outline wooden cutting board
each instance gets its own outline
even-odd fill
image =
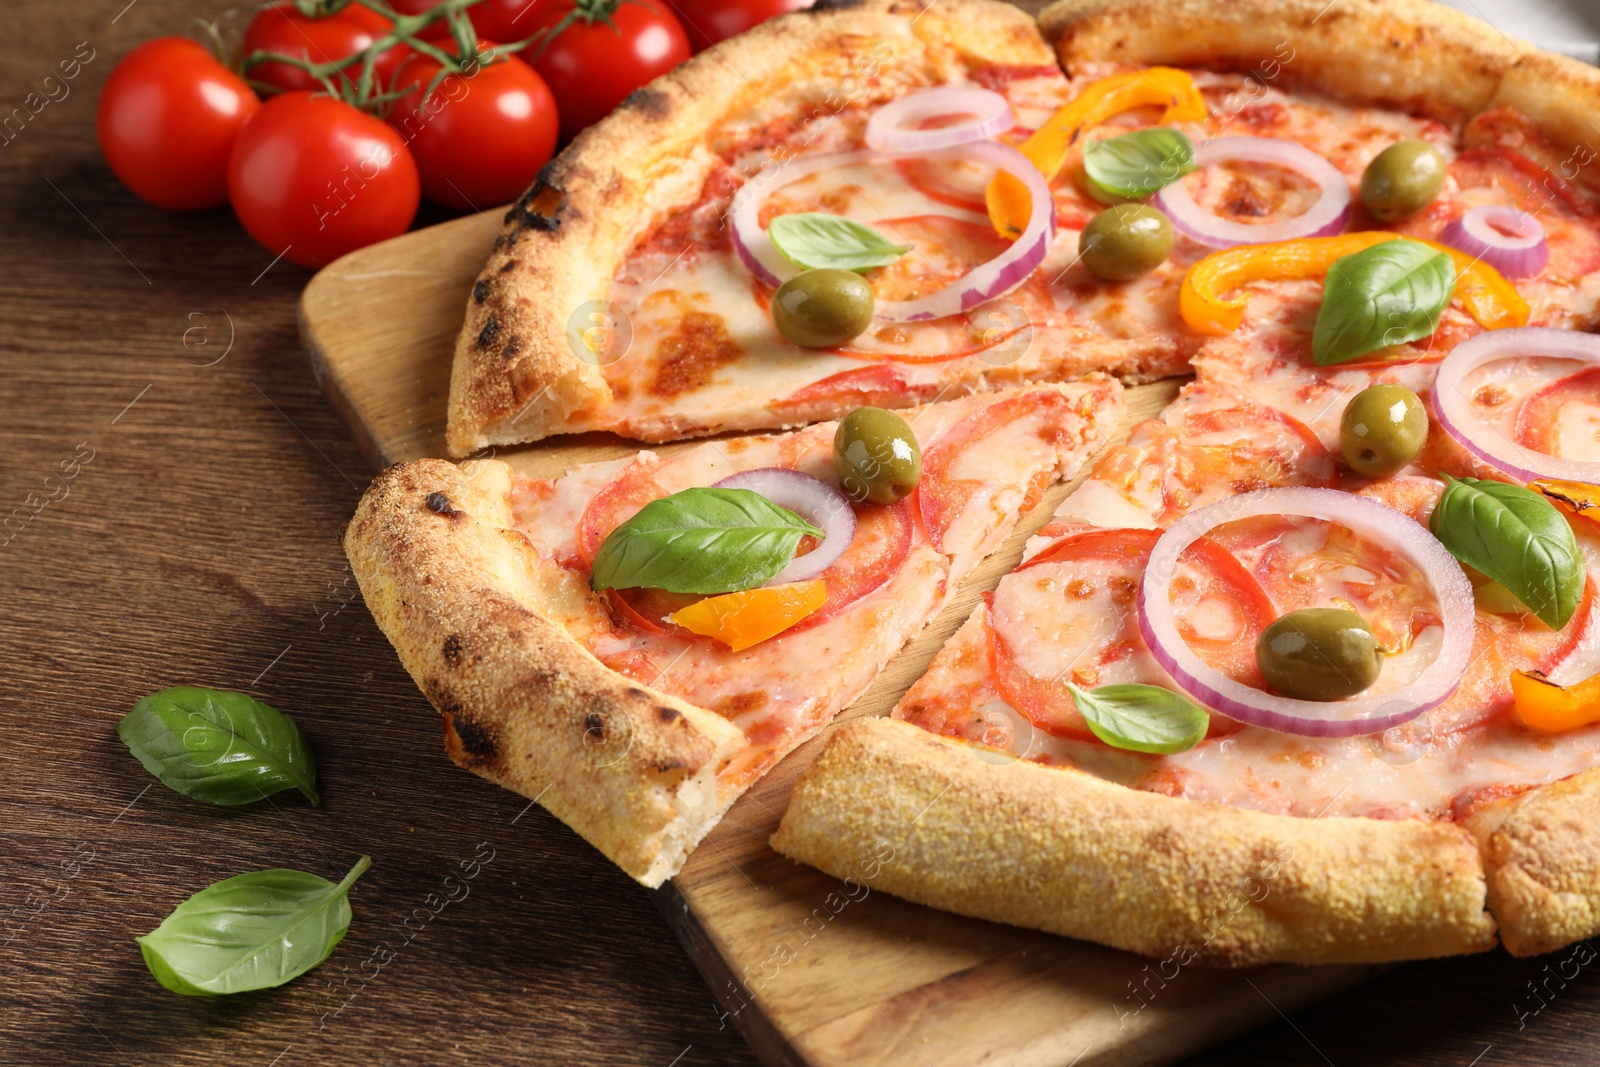
[[[794,783],[827,735],[798,750],[733,807],[658,898],[663,911],[725,1010],[724,1023],[738,1026],[768,1064],[958,1067],[1169,1063],[1362,980],[1375,968],[1278,966],[1240,972],[1175,967],[1088,943],[949,915],[857,886],[847,896],[843,883],[775,854],[768,846]],[[444,426],[451,354],[472,284],[498,233],[499,212],[460,219],[361,250],[321,271],[306,288],[300,306],[301,329],[316,375],[376,466],[444,453]],[[987,589],[1018,562],[1025,539],[1071,490],[1059,485],[997,554],[971,575],[946,609],[839,720],[888,711]],[[625,455],[640,447],[609,435],[589,434],[499,452],[499,457],[531,475],[551,476],[576,463]],[[1176,394],[1177,381],[1130,389],[1128,426],[1159,411]]]

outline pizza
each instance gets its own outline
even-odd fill
[[[1071,474],[1106,443],[1122,412],[1118,383],[1097,379],[975,395],[909,409],[902,420],[921,454],[916,494],[883,503],[848,498],[834,458],[838,426],[823,422],[793,433],[709,441],[665,456],[646,451],[618,460],[580,465],[553,479],[524,476],[500,460],[415,462],[390,468],[370,487],[346,533],[345,546],[366,602],[417,683],[443,717],[446,750],[459,765],[540,802],[642,883],[653,887],[672,875],[730,804],[768,769],[860,695],[893,655],[934,617],[973,566],[996,548],[1052,483]],[[774,506],[816,524],[774,547]],[[755,526],[721,517],[731,492],[759,511]],[[728,574],[762,550],[771,560],[765,572]],[[659,512],[671,521],[642,529]],[[664,527],[682,539],[664,544]]]
[[[1035,20],[994,0],[823,0],[698,55],[578,137],[519,201],[471,293],[452,368],[447,441],[451,455],[594,430],[648,443],[710,438],[532,478],[498,460],[422,461],[385,471],[363,500],[345,543],[372,612],[443,719],[447,751],[463,766],[539,801],[645,885],[660,885],[749,784],[807,739],[826,733],[771,842],[776,851],[841,877],[871,852],[877,889],[937,907],[1191,963],[1378,962],[1483,951],[1542,952],[1600,932],[1600,108],[1600,74],[1421,0],[1062,0]],[[1046,493],[1100,456],[887,716],[833,724]],[[1192,373],[1172,404],[1113,444],[1123,385]]]
[[[1321,149],[1341,171],[1371,122],[1399,131],[1393,112],[1429,117],[1420,137],[1449,155],[1449,178],[1424,209],[1383,229],[1229,247],[1191,265],[1181,300],[1213,329],[1191,359],[1196,378],[1170,407],[1103,456],[886,718],[841,727],[798,783],[773,847],[841,877],[863,851],[889,851],[875,887],[948,910],[1052,931],[1157,956],[1221,964],[1371,962],[1479,952],[1499,943],[1518,956],[1545,952],[1600,930],[1600,725],[1600,705],[1576,696],[1600,670],[1600,623],[1594,612],[1600,530],[1581,515],[1600,467],[1595,277],[1600,198],[1578,176],[1583,118],[1574,109],[1600,101],[1600,76],[1543,56],[1501,57],[1500,44],[1447,35],[1426,8],[1343,4],[1332,28],[1295,4],[1059,3],[1041,18],[1069,74],[1137,63],[1254,70],[1292,40],[1301,70],[1235,113],[1257,130]],[[1504,208],[1541,224],[1540,262],[1517,264],[1496,246],[1473,254],[1503,266],[1527,311],[1521,322],[1487,323],[1468,306],[1474,282],[1457,270],[1455,300],[1417,336],[1344,359],[1327,360],[1321,322],[1360,258],[1398,239],[1451,243],[1477,208]],[[1564,539],[1562,583],[1506,597],[1524,577],[1467,547],[1494,544],[1501,499]],[[1404,396],[1412,428],[1402,455],[1351,443],[1379,405],[1386,413]],[[1176,693],[1210,713],[1174,719],[1189,736],[1146,734],[1127,712],[1159,705]],[[1315,92],[1378,96],[1354,136],[1331,148],[1353,111],[1324,112]],[[1344,658],[1312,624],[1354,618],[1370,659]],[[1340,44],[1388,40],[1395,55],[1355,57]],[[1206,172],[1190,191],[1197,204],[1221,177]],[[1276,658],[1286,637],[1312,657]],[[1288,251],[1341,264],[1286,262]]]

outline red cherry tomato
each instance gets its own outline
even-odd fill
[[[523,52],[554,93],[560,114],[562,138],[570,138],[609,113],[630,93],[689,58],[690,50],[682,25],[667,7],[655,0],[578,0],[541,0],[522,21],[535,20],[537,29],[553,28],[569,16],[573,19],[551,38]]]
[[[556,105],[549,88],[534,70],[515,56],[494,56],[494,43],[479,41],[479,55],[485,59],[472,76],[447,75],[425,102],[421,94],[442,67],[434,58],[412,55],[399,71],[396,87],[411,86],[413,90],[396,102],[389,116],[389,123],[402,135],[416,159],[424,195],[437,204],[462,209],[491,207],[512,200],[528,186],[553,153],[559,128]]]
[[[319,64],[356,56],[393,27],[388,19],[354,2],[333,16],[305,17],[288,0],[281,0],[258,11],[247,27],[242,41],[246,57],[256,50],[291,56]],[[252,79],[286,91],[321,89],[322,84],[308,72],[289,64],[269,61],[250,68],[246,73]],[[373,67],[380,85],[387,86],[395,71],[411,49],[399,44],[380,53]],[[353,61],[342,69],[351,79],[360,76],[360,61]]]
[[[229,162],[228,191],[244,229],[269,250],[305,267],[320,267],[349,252],[406,231],[421,200],[417,164],[397,133],[386,123],[328,95],[296,90],[268,100],[240,133]]]
[[[747,30],[766,19],[790,12],[809,8],[814,0],[675,0],[676,11],[685,28],[694,51],[698,52]]]
[[[182,37],[165,37],[146,42],[127,55],[112,71],[98,100],[97,133],[103,154],[119,180],[137,196],[167,210],[200,210],[226,204],[228,156],[243,124],[262,106],[255,92],[198,43]]]

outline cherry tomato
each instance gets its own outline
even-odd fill
[[[102,152],[118,179],[139,198],[168,210],[197,210],[216,207],[228,202],[227,167],[230,152],[242,126],[262,105],[254,91],[199,44],[186,38],[166,37],[149,41],[129,53],[111,72],[98,101],[97,132]]]
[[[479,55],[485,59],[470,78],[449,74],[424,102],[422,92],[442,67],[434,58],[412,55],[399,71],[396,87],[412,86],[412,91],[395,103],[388,120],[410,147],[420,172],[423,195],[437,204],[460,209],[489,207],[512,200],[528,186],[553,153],[559,129],[555,100],[544,82],[534,70],[515,56],[495,56],[493,42],[479,41]]]
[[[691,54],[682,25],[666,6],[653,0],[542,0],[522,21],[534,20],[536,29],[553,28],[571,15],[571,21],[550,39],[523,52],[544,79],[555,96],[560,114],[562,138],[569,139],[613,110],[629,93],[678,65]]]
[[[698,52],[747,30],[766,19],[790,12],[809,8],[814,0],[675,0],[676,10],[685,28],[694,51]]]
[[[406,231],[421,200],[417,165],[399,135],[384,122],[328,95],[296,90],[270,99],[241,131],[228,164],[228,190],[236,212],[245,229],[266,248],[302,266],[319,267],[351,251]]]
[[[257,50],[293,56],[314,63],[333,62],[357,55],[392,28],[390,20],[354,2],[333,16],[309,17],[302,14],[287,0],[281,0],[258,11],[245,30],[243,44],[245,56]],[[249,78],[285,90],[315,90],[323,87],[310,73],[289,64],[268,61],[247,70]],[[396,44],[379,55],[373,68],[381,86],[387,86],[397,67],[411,50]],[[359,76],[361,63],[354,61],[342,69],[351,79]]]

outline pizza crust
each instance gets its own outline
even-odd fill
[[[799,82],[835,85],[856,76],[853,65],[878,42],[887,42],[892,54],[882,62],[882,82],[914,73],[936,82],[959,62],[1049,66],[1054,60],[1028,14],[1000,0],[822,0],[814,8],[769,21],[698,56],[629,96],[616,112],[583,133],[550,164],[506,216],[507,227],[474,287],[453,359],[446,443],[452,456],[464,456],[491,445],[529,441],[566,430],[569,416],[609,403],[612,394],[597,365],[578,356],[582,346],[569,340],[568,322],[587,302],[605,300],[617,268],[635,241],[667,211],[695,202],[716,158],[706,146],[707,133],[726,120],[780,100]]]
[[[459,466],[439,460],[424,460],[389,468],[368,489],[344,535],[345,548],[366,603],[420,689],[442,714],[446,749],[460,766],[539,802],[639,881],[652,888],[671,875],[732,799],[718,794],[715,770],[745,743],[741,731],[722,717],[611,671],[543,613],[539,559],[511,526],[511,469],[497,460]]]
[[[1600,770],[1591,770],[1487,807],[1471,816],[1466,823],[1479,839],[1487,875],[1489,905],[1500,921],[1502,942],[1513,956],[1533,956],[1600,933]]]
[[[1040,15],[1040,28],[1069,74],[1086,62],[1186,66],[1253,72],[1262,81],[1317,91],[1352,104],[1392,107],[1456,125],[1488,106],[1504,74],[1521,55],[1509,39],[1488,24],[1427,0],[1178,0],[1058,0]]]
[[[863,858],[893,853],[878,866],[872,888],[950,911],[1099,942],[1146,955],[1239,968],[1271,961],[1307,964],[1386,962],[1484,951],[1494,946],[1496,923],[1485,909],[1484,871],[1472,835],[1455,824],[1422,820],[1312,819],[1275,815],[1126,789],[1074,770],[1019,761],[891,719],[872,718],[843,725],[798,783],[772,845],[777,851],[839,877],[861,878]]]

